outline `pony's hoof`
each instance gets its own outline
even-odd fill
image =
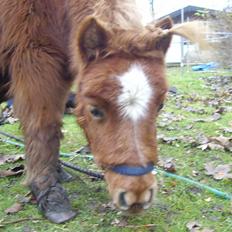
[[[77,213],[72,210],[71,207],[69,200],[65,191],[62,186],[58,183],[57,182],[54,186],[50,186],[47,190],[42,191],[36,196],[38,208],[46,218],[50,221],[54,223],[60,224],[68,221],[75,217]]]
[[[58,224],[60,224],[68,221],[75,217],[77,214],[77,213],[71,210],[70,211],[64,212],[48,212],[45,214],[44,214],[47,219],[52,222]]]

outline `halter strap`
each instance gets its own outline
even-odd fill
[[[135,166],[121,165],[117,165],[109,169],[112,171],[116,173],[121,175],[132,176],[140,176],[145,175],[151,172],[154,168],[154,164],[152,163],[148,163],[145,167],[143,166]]]

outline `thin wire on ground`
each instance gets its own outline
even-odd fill
[[[159,168],[154,168],[153,174],[157,174],[156,173],[160,174],[164,176],[173,178],[195,186],[201,188],[199,189],[204,189],[208,191],[221,198],[227,199],[228,200],[232,200],[232,195],[221,191],[206,185],[193,180],[188,178],[164,171]],[[88,170],[76,165],[60,160],[61,164],[65,166],[72,169],[83,173],[100,179],[104,179],[104,175],[101,173]],[[0,138],[0,141],[13,145],[24,148],[23,139],[17,137],[4,132],[0,131],[0,135],[1,134],[9,138],[15,139],[15,140],[20,142],[15,142],[8,139],[4,139]],[[78,154],[74,153],[66,153],[60,152],[60,157],[65,157],[63,158],[71,157]],[[93,156],[88,156],[88,158],[92,158],[93,160]],[[79,157],[84,158],[83,156],[77,156]]]

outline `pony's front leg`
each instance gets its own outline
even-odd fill
[[[60,127],[60,123],[55,121],[45,126],[40,125],[42,127],[35,130],[29,130],[28,133],[25,133],[26,142],[27,166],[27,181],[32,192],[36,197],[39,210],[51,221],[57,223],[61,223],[73,218],[76,214],[72,211],[71,206],[66,193],[60,183],[60,169],[58,161],[59,147],[59,141],[61,136]]]
[[[66,193],[59,182],[58,159],[60,140],[62,135],[60,130],[66,96],[70,85],[71,81],[67,74],[67,65],[64,65],[62,57],[56,57],[54,52],[52,56],[41,50],[26,48],[23,50],[16,51],[11,63],[11,67],[12,83],[11,90],[14,96],[14,107],[16,115],[19,117],[25,138],[26,152],[26,182],[35,196],[37,200],[38,207],[45,217],[51,221],[57,223],[61,223],[73,218],[76,214],[72,209]]]

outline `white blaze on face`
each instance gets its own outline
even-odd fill
[[[120,113],[122,116],[130,119],[134,122],[142,118],[146,115],[152,95],[152,89],[149,83],[148,78],[139,64],[134,64],[132,65],[131,65],[127,72],[120,76],[119,79],[122,88],[120,93],[118,97],[118,104],[121,112]]]

